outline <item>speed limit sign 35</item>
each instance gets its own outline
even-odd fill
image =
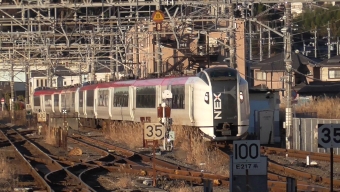
[[[162,124],[158,123],[145,123],[144,126],[144,139],[149,140],[159,140],[163,138],[165,134],[164,128]]]
[[[340,124],[318,124],[318,147],[321,148],[339,148],[340,146]]]

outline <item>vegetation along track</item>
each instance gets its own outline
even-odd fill
[[[268,170],[272,170],[272,173],[268,173],[268,178],[269,180],[268,185],[277,189],[281,189],[285,190],[286,186],[285,181],[286,183],[286,177],[289,176],[297,179],[297,186],[298,190],[305,191],[329,191],[330,178],[325,177],[321,176],[290,168],[291,167],[284,166],[272,161],[268,160]],[[311,153],[303,151],[293,150],[289,150],[281,148],[267,147],[261,147],[261,153],[265,155],[268,154],[273,154],[285,156],[288,154],[288,156],[300,158],[306,158],[307,155],[312,155],[312,158],[320,160],[326,160],[328,155],[328,161],[330,156],[327,154]],[[336,188],[340,187],[340,180],[334,180],[334,187]],[[230,157],[225,151],[219,150],[228,158]],[[233,145],[229,145],[228,152],[232,151]],[[322,185],[328,187],[317,186],[317,185]],[[310,183],[315,183],[316,185],[311,185]],[[340,161],[340,157],[338,160]]]
[[[100,164],[103,162],[95,162],[102,167],[110,171],[115,171],[131,173],[143,176],[153,176],[154,174],[152,167],[152,157],[142,154],[114,145],[86,136],[74,133],[67,138],[73,139],[101,150],[108,151],[112,157],[115,161],[108,164]],[[183,167],[178,166],[174,164],[155,158],[155,164],[156,176],[168,179],[175,180],[184,180],[192,182],[198,184],[202,184],[205,178],[206,179],[212,180],[214,185],[229,186],[229,180],[228,176],[219,175],[204,173]]]
[[[53,159],[30,141],[23,136],[16,130],[7,126],[7,127],[1,129],[2,134],[16,149],[16,150],[26,163],[32,170],[32,176],[48,191],[81,191],[85,189],[92,191],[95,191],[83,182],[81,180],[77,175],[73,174],[77,171],[77,167],[76,169],[70,171],[68,166],[66,166]]]

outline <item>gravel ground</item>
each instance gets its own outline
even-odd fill
[[[307,167],[306,164],[306,160],[304,159],[288,157],[273,155],[268,155],[268,158],[273,161],[277,163],[288,167],[294,169],[304,172],[310,173],[316,175],[329,178],[330,177],[329,172],[330,174],[330,162],[316,161],[317,162],[317,166],[313,166]],[[333,167],[334,173],[334,179],[340,180],[340,164],[338,163],[334,163],[334,169]]]
[[[171,192],[199,192],[203,191],[203,186],[196,186],[184,181],[171,181],[163,180],[159,178],[158,183],[158,188],[152,187],[152,178],[145,177],[131,176],[118,173],[108,173],[104,175],[100,175],[96,180],[103,185],[108,186],[105,190],[124,191],[131,191],[129,190],[145,192],[152,191],[166,192],[170,191]],[[225,188],[219,187],[213,187],[214,192],[228,192],[229,190]]]

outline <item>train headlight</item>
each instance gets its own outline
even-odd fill
[[[204,97],[204,101],[208,104],[209,104],[209,92],[206,92]]]
[[[240,100],[241,104],[242,103],[244,99],[243,92],[241,90],[239,94]]]

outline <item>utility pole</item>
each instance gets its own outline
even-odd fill
[[[260,26],[259,31],[260,35],[259,39],[260,47],[260,61],[264,60],[263,59],[263,49],[262,45],[263,47],[262,42],[262,37],[263,39],[262,32],[262,27],[260,24],[259,28]]]
[[[339,55],[339,37],[337,37],[337,43],[336,41],[337,49],[337,55]]]
[[[272,31],[268,30],[268,58],[272,57],[271,56],[271,32]]]
[[[284,38],[285,57],[284,60],[286,68],[286,100],[286,113],[285,117],[286,117],[285,121],[286,135],[286,148],[288,149],[292,149],[292,92],[291,94],[292,88],[292,70],[291,49],[291,40],[292,42],[291,35],[291,3],[286,2],[285,5],[285,29],[283,30]]]
[[[233,4],[231,0],[229,0],[228,8],[229,10],[229,35],[230,57],[230,67],[236,69],[237,67],[237,65],[235,61],[235,41],[234,24],[234,9]]]
[[[315,26],[314,37],[314,55],[316,59],[317,57],[317,30]]]
[[[252,60],[252,24],[250,18],[249,21],[249,60]],[[251,17],[253,17],[253,4],[251,7]]]
[[[14,123],[14,96],[15,98],[14,91],[14,64],[12,60],[11,52],[12,50],[9,51],[10,56],[9,56],[11,67],[11,76],[10,87],[11,91],[10,104],[10,109],[11,123]]]
[[[94,31],[92,31],[91,36],[91,44],[90,48],[91,60],[91,81],[93,81],[94,83],[95,79],[95,63],[94,59],[95,55],[95,47],[94,49],[95,42],[94,35]]]
[[[162,57],[161,52],[162,52],[161,48],[160,35],[159,31],[161,30],[161,24],[156,24],[156,35],[157,53],[156,61],[157,63],[157,73],[158,77],[161,77],[162,71]],[[160,10],[161,8],[161,1],[159,1],[159,5],[156,6],[156,10]],[[159,26],[159,30],[157,27],[157,26]]]
[[[30,90],[29,83],[29,63],[25,61],[24,63],[25,65],[25,89],[26,90],[25,93],[25,104],[29,104],[29,94]]]
[[[328,24],[327,30],[328,34],[328,60],[331,56],[331,47],[330,36],[330,32],[329,21]]]
[[[157,30],[156,36],[157,48],[157,60],[156,58],[157,64],[157,71],[158,77],[161,77],[162,71],[162,58],[161,51],[162,53],[161,46],[160,38],[160,34]],[[159,8],[156,9],[159,10]]]

